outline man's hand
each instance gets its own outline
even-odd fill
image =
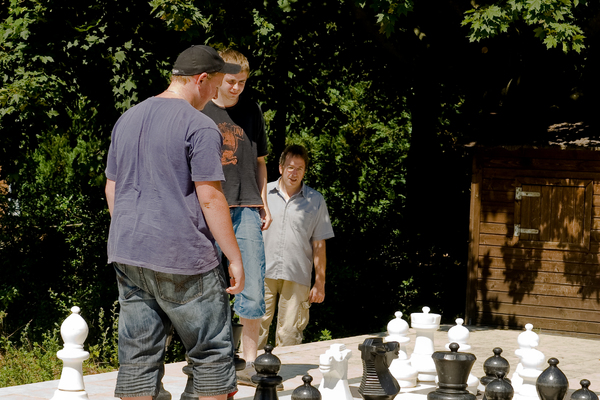
[[[237,263],[230,262],[229,265],[230,287],[226,289],[226,292],[233,295],[242,292],[244,288],[245,284],[245,275],[241,261]]]
[[[268,229],[272,221],[272,218],[269,210],[268,207],[263,207],[262,209],[261,207],[259,214],[260,214],[261,222],[262,222],[261,229],[263,231]]]
[[[311,290],[309,296],[309,302],[312,303],[321,303],[323,302],[325,297],[325,293],[324,286],[318,286],[315,284]]]

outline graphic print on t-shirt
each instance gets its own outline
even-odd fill
[[[235,165],[238,163],[238,159],[235,154],[238,148],[238,141],[244,140],[244,131],[240,126],[231,124],[226,122],[222,122],[224,123],[217,124],[223,136],[222,157],[222,165],[226,165],[231,164]]]

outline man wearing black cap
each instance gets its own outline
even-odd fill
[[[150,400],[157,395],[164,369],[165,342],[172,327],[176,329],[185,347],[192,367],[194,397],[223,400],[236,389],[229,296],[243,291],[245,280],[241,256],[232,227],[228,205],[219,184],[224,178],[221,165],[222,136],[212,120],[198,112],[215,96],[225,73],[239,73],[239,66],[225,63],[215,50],[207,46],[193,46],[180,54],[173,67],[171,83],[166,91],[135,106],[122,115],[113,129],[106,170],[106,196],[112,219],[108,239],[108,262],[114,263],[119,291],[119,367],[115,396],[125,399]],[[215,240],[229,261],[230,284],[228,288],[218,259]]]

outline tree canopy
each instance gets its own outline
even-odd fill
[[[113,124],[125,109],[165,89],[171,65],[179,52],[192,44],[209,44],[219,49],[235,47],[249,58],[252,72],[246,94],[261,104],[267,122],[270,147],[269,180],[277,179],[277,157],[286,143],[302,143],[310,150],[311,160],[306,182],[326,196],[337,237],[328,242],[327,302],[313,309],[307,334],[315,339],[324,328],[339,336],[383,329],[395,310],[412,311],[426,304],[452,318],[463,313],[467,246],[469,159],[461,143],[487,135],[489,120],[501,115],[507,123],[493,133],[504,139],[517,134],[512,125],[535,125],[587,117],[595,104],[598,88],[595,77],[600,8],[596,3],[572,0],[513,0],[469,2],[453,0],[425,1],[404,0],[260,1],[228,1],[154,0],[150,1],[66,0],[0,0],[0,136],[0,176],[11,188],[0,196],[0,261],[4,276],[0,283],[0,309],[5,310],[4,330],[12,331],[32,320],[43,331],[77,303],[93,322],[99,308],[108,310],[117,297],[113,271],[106,265],[105,246],[109,220],[103,192],[105,160]],[[349,316],[361,326],[348,324]]]

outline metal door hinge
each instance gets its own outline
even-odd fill
[[[520,224],[515,224],[514,227],[514,235],[515,237],[519,237],[521,233],[526,234],[539,234],[539,230],[537,229],[522,229],[520,226]]]
[[[521,200],[523,196],[524,197],[540,197],[542,193],[538,192],[531,192],[523,191],[522,187],[517,187],[515,193],[515,199],[517,200]]]

